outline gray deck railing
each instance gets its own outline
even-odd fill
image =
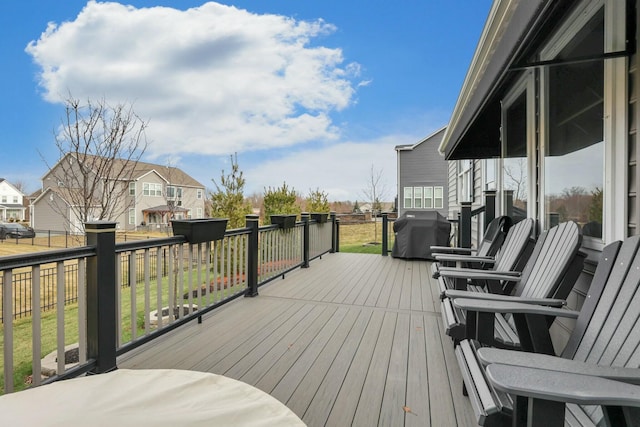
[[[1,364],[3,376],[0,391],[9,392],[23,388],[25,382],[35,385],[92,372],[105,372],[115,368],[116,357],[192,320],[200,320],[204,314],[240,296],[257,296],[259,286],[279,277],[296,268],[309,266],[309,261],[338,249],[338,221],[333,213],[329,222],[320,224],[304,214],[292,229],[282,230],[275,226],[258,227],[258,217],[248,216],[245,228],[227,230],[222,240],[191,244],[182,235],[115,244],[115,223],[86,223],[86,246],[0,258],[0,280],[2,284],[2,331],[0,335],[3,345]],[[55,313],[32,308],[30,317],[14,320],[15,300],[24,301],[24,293],[29,295],[30,307],[42,307],[42,271],[55,271]],[[30,285],[26,293],[24,285],[15,289],[13,276],[29,273]],[[76,303],[67,302],[71,293],[76,293]],[[52,350],[50,362],[40,357]]]

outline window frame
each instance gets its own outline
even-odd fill
[[[143,194],[144,196],[155,197],[163,197],[162,184],[158,183],[154,183],[146,182],[144,183],[143,184]]]
[[[404,187],[403,192],[403,208],[406,209],[412,209],[413,207],[413,187]],[[407,200],[409,200],[409,202],[407,205]]]
[[[444,187],[442,186],[434,186],[433,189],[433,208],[436,209],[444,209]],[[440,195],[438,198],[437,193],[439,189]],[[438,204],[437,202],[439,199],[440,203]]]
[[[627,235],[628,211],[628,199],[626,193],[628,168],[615,166],[627,164],[628,116],[627,94],[628,86],[627,58],[622,57],[604,59],[604,98],[603,139],[604,143],[603,212],[603,221],[602,238],[584,237],[583,246],[591,249],[602,250],[606,244],[615,240],[624,239]],[[604,52],[610,52],[624,50],[626,37],[626,16],[625,3],[613,0],[583,0],[540,51],[540,61],[553,59],[564,48],[601,8],[604,8]],[[549,112],[548,88],[549,84],[548,68],[543,67],[540,73],[540,105],[541,128],[540,137],[539,194],[538,215],[542,229],[547,228],[544,202],[545,198],[545,183],[544,158],[549,144],[547,119]]]
[[[424,205],[425,209],[433,209],[434,204],[433,199],[434,194],[433,187],[431,186],[428,186],[424,187]]]
[[[414,209],[424,209],[423,191],[423,187],[419,186],[415,186],[414,188],[413,186],[413,203]],[[420,206],[417,205],[419,204]]]

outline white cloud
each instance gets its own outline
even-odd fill
[[[262,193],[264,187],[280,187],[284,181],[304,196],[308,195],[309,191],[317,188],[328,193],[330,201],[363,200],[368,178],[370,178],[372,164],[376,171],[382,171],[383,177],[382,181],[386,189],[385,201],[392,201],[396,194],[396,153],[393,147],[403,144],[414,143],[418,140],[415,136],[401,135],[389,136],[366,142],[345,142],[305,149],[293,152],[278,159],[265,161],[253,166],[243,167],[244,159],[240,158],[240,164],[246,178],[248,194],[255,192]]]
[[[39,39],[30,43],[25,49],[42,69],[39,78],[45,100],[58,103],[70,93],[80,100],[105,98],[110,102],[132,102],[137,115],[150,120],[147,136],[152,143],[150,154],[160,155],[185,153],[220,154],[294,145],[314,141],[336,141],[341,134],[329,115],[354,103],[355,87],[369,82],[356,82],[360,68],[357,63],[345,64],[341,50],[311,45],[311,39],[336,31],[333,26],[321,20],[308,22],[275,15],[260,15],[212,2],[184,11],[164,7],[136,8],[115,3],[101,3],[90,1],[73,21],[50,25]]]

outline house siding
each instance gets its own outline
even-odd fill
[[[409,149],[400,149],[396,147],[398,155],[398,214],[401,215],[407,211],[418,210],[437,210],[442,216],[448,217],[448,202],[449,200],[447,178],[448,174],[448,163],[438,151],[438,147],[442,139],[444,132],[444,128]],[[415,208],[404,208],[404,187],[442,187],[443,191],[443,209]]]
[[[48,191],[34,201],[32,223],[33,228],[39,231],[45,231],[64,232],[69,231],[67,223],[60,212],[65,212],[68,218],[70,214],[70,210],[66,203],[54,192]]]

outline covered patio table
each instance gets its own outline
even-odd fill
[[[243,382],[215,374],[192,371],[163,369],[137,370],[120,369],[109,373],[88,376],[57,382],[15,393],[0,396],[0,424],[15,426],[171,426],[305,426],[303,422],[281,402],[264,392]]]

